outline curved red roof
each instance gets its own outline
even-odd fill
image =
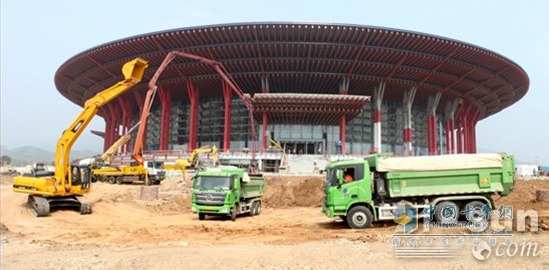
[[[507,58],[489,50],[470,44],[447,38],[403,30],[357,25],[300,23],[242,23],[182,28],[140,35],[115,41],[92,48],[69,59],[58,70],[55,76],[55,84],[60,93],[75,103],[82,106],[85,100],[107,87],[122,79],[120,69],[123,63],[138,56],[150,61],[144,80],[133,91],[145,91],[146,85],[168,52],[175,50],[182,50],[221,62],[245,93],[260,93],[262,86],[261,78],[268,77],[270,93],[307,93],[338,94],[340,83],[346,77],[349,81],[348,95],[372,95],[374,87],[383,81],[387,84],[384,98],[401,102],[404,91],[414,86],[418,88],[414,105],[426,106],[428,95],[439,91],[443,93],[440,104],[459,97],[479,109],[480,120],[513,104],[525,95],[529,86],[529,78],[522,68]],[[185,82],[190,79],[200,90],[200,97],[222,97],[221,81],[217,73],[207,65],[188,59],[176,58],[158,80],[158,84],[179,99],[187,99]]]

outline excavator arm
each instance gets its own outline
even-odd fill
[[[128,142],[132,137],[131,134],[134,130],[140,124],[138,123],[132,127],[126,134],[121,137],[106,150],[101,156],[101,160],[108,164],[110,164],[112,161],[114,155],[118,150],[121,146]]]
[[[141,81],[144,72],[148,65],[147,61],[137,58],[124,64],[122,71],[124,79],[107,89],[100,92],[85,102],[83,111],[80,114],[62,134],[56,146],[56,153],[54,162],[55,166],[55,173],[53,178],[49,177],[38,178],[32,177],[15,177],[13,184],[13,191],[50,197],[61,196],[66,196],[82,194],[89,192],[90,186],[77,185],[73,185],[72,181],[71,172],[69,168],[69,157],[71,149],[74,143],[95,115],[96,115],[100,108],[122,94]]]

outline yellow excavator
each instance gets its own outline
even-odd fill
[[[14,178],[13,183],[13,191],[16,192],[29,194],[28,203],[38,217],[44,216],[48,216],[51,209],[63,207],[79,209],[81,214],[89,214],[93,211],[91,203],[85,200],[81,195],[89,193],[91,188],[91,175],[89,166],[69,165],[69,157],[72,146],[76,140],[99,110],[103,106],[124,93],[132,87],[140,82],[145,70],[148,66],[148,62],[139,57],[124,64],[122,70],[125,79],[119,82],[107,89],[100,92],[85,102],[83,110],[70,126],[64,131],[56,146],[56,153],[54,162],[55,168],[55,172],[53,176],[19,176]]]
[[[207,153],[211,154],[212,159],[214,163],[213,166],[217,166],[219,161],[217,148],[214,144],[214,146],[207,145],[199,148],[196,148],[187,159],[181,159],[175,160],[176,164],[175,168],[179,169],[183,172],[183,176],[185,179],[186,170],[189,169],[193,168],[193,169],[197,167],[199,154],[203,153]]]
[[[270,137],[269,136],[269,140],[271,144],[270,146],[271,150],[274,146],[277,149],[282,150],[283,148],[282,146]]]

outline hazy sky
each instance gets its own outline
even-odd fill
[[[369,25],[395,28],[432,34],[468,42],[494,51],[518,63],[529,75],[530,87],[526,96],[510,107],[480,122],[477,126],[477,145],[480,151],[500,151],[514,154],[518,160],[549,165],[549,22],[549,1],[336,1],[149,1],[72,1],[42,1],[9,0],[1,2],[1,143],[10,148],[32,145],[53,151],[59,135],[82,110],[61,95],[54,86],[54,74],[61,64],[76,54],[95,46],[134,35],[182,27],[241,22],[285,21],[292,22],[318,22]],[[102,139],[90,133],[89,129],[104,130],[103,118],[96,117],[75,145],[74,149],[102,152]]]

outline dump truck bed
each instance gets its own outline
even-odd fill
[[[240,197],[245,199],[257,197],[261,197],[264,194],[265,190],[265,182],[266,182],[264,177],[260,175],[250,175],[249,179],[250,180],[246,182],[244,181],[241,182],[241,192]]]
[[[503,154],[468,154],[466,155],[428,156],[416,157],[403,157],[375,156],[376,159],[366,158],[378,173],[385,173],[387,188],[391,197],[426,196],[460,194],[482,194],[497,193],[505,196],[514,188],[515,180],[514,161],[513,157]]]

